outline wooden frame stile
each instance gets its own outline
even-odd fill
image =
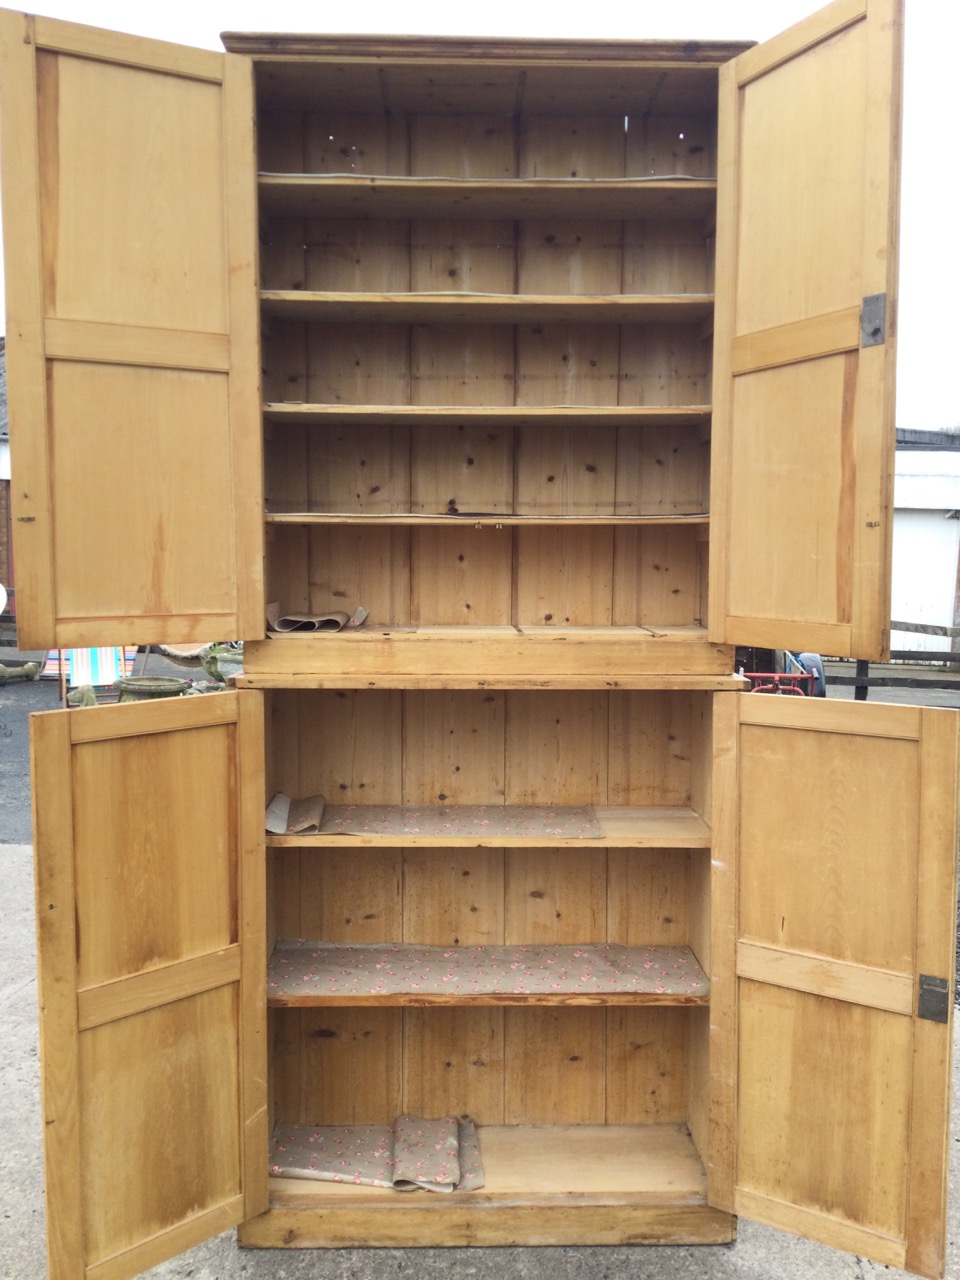
[[[21,429],[14,433],[14,533],[24,601],[19,641],[33,647],[110,644],[119,632],[157,642],[199,642],[223,636],[262,636],[262,545],[255,175],[251,66],[243,59],[5,11],[0,16],[4,186],[19,197],[6,203],[9,406]],[[199,440],[220,460],[219,470],[192,469],[183,463]],[[178,130],[180,115],[189,115],[195,164],[191,170]],[[151,236],[129,235],[129,223],[150,218]],[[138,465],[148,438],[152,465]],[[127,198],[117,198],[127,177]]]
[[[267,1207],[264,892],[262,869],[262,718],[259,693],[158,702],[36,715],[32,728],[42,1074],[47,1191],[48,1261],[50,1280],[125,1280]],[[209,776],[222,785],[203,813]]]
[[[819,651],[882,660],[888,652],[896,309],[902,0],[836,0],[832,5],[720,68],[720,94],[716,338],[715,349],[710,637],[717,641]],[[816,111],[831,121],[843,119],[848,154],[827,157],[811,143],[819,128]],[[810,272],[815,244],[834,243],[841,267],[824,261],[822,281]],[[885,298],[886,318],[861,337],[861,314],[878,294]],[[774,145],[780,180],[765,187],[760,176],[768,171]],[[814,190],[816,206],[804,197]]]

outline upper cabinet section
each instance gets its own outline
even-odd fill
[[[712,687],[732,670],[730,651],[707,643],[706,622],[718,66],[744,46],[226,36],[227,46],[254,57],[258,124],[268,596],[286,615],[368,610],[366,627],[337,636],[283,636],[247,649],[245,669],[252,680],[339,682],[499,684],[537,680],[640,687],[683,676]]]
[[[258,361],[251,74],[246,60],[5,12],[0,17],[4,203],[16,551],[20,642],[26,647],[202,640],[262,632]]]
[[[892,485],[902,14],[902,0],[840,0],[777,38],[744,54],[721,71],[718,185],[717,320],[715,343],[710,632],[714,640],[882,660],[888,647]]]

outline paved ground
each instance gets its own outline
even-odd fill
[[[613,1280],[629,1276],[641,1280],[873,1280],[898,1274],[890,1269],[742,1221],[737,1245],[717,1248],[565,1248],[416,1250],[238,1251],[230,1232],[147,1273],[151,1280],[382,1280],[468,1277],[472,1280]],[[0,877],[3,896],[3,924],[0,945],[0,1133],[0,1280],[45,1280],[43,1208],[36,1025],[36,995],[26,734],[27,713],[57,706],[56,684],[44,682],[30,685],[14,684],[0,689]],[[956,1197],[960,1181],[960,1126],[956,1119],[950,1136],[951,1172],[950,1236],[947,1280],[960,1280],[960,1216]],[[960,1119],[960,1079],[954,1066],[954,1115]]]

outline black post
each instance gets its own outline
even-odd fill
[[[854,701],[867,701],[868,691],[867,681],[869,673],[869,662],[857,659],[856,668],[856,682],[854,696]]]

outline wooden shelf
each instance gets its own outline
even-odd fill
[[[708,1005],[709,984],[690,947],[630,947],[613,944],[476,946],[449,947],[386,943],[367,945],[280,940],[269,961],[267,994],[270,1007],[526,1005]]]
[[[360,629],[336,633],[271,634],[264,640],[246,642],[243,673],[238,679],[239,687],[511,689],[745,689],[749,683],[733,673],[733,649],[708,642],[706,630],[698,626],[661,627],[458,626],[388,627],[369,621]]]
[[[262,174],[258,176],[259,206],[266,213],[289,217],[464,219],[512,219],[555,217],[617,220],[662,218],[696,220],[712,215],[716,207],[716,180],[675,178],[588,180],[552,180],[518,179],[506,180],[338,175]]]
[[[706,1172],[685,1124],[633,1125],[553,1125],[477,1126],[486,1185],[477,1191],[449,1194],[401,1193],[387,1189],[281,1177],[270,1178],[270,1212],[250,1220],[238,1229],[242,1245],[265,1247],[302,1246],[507,1245],[519,1243],[534,1245],[672,1243],[724,1243],[733,1238],[733,1218],[707,1206]]]
[[[522,848],[526,847],[575,848],[710,848],[710,830],[706,822],[689,806],[659,806],[637,807],[594,806],[590,809],[603,833],[598,836],[557,835],[546,832],[522,835],[505,832],[504,816],[510,812],[506,806],[470,806],[470,821],[476,820],[476,829],[471,832],[428,834],[412,830],[422,806],[379,806],[376,811],[385,830],[378,832],[329,829],[314,835],[267,835],[266,844],[272,847],[351,847]],[[323,822],[331,828],[350,824],[351,817],[361,817],[353,807],[326,806]],[[440,808],[436,812],[457,815],[457,810]],[[543,811],[547,813],[562,813],[562,809]]]
[[[449,425],[468,423],[484,426],[540,423],[561,426],[692,426],[709,424],[713,408],[708,405],[677,406],[448,406],[285,403],[272,402],[264,405],[263,420],[280,425],[315,425],[335,427],[354,424],[391,426],[408,424]]]
[[[705,294],[675,295],[509,295],[456,292],[428,293],[350,293],[297,290],[263,290],[260,295],[263,313],[295,320],[346,323],[468,323],[472,324],[579,323],[635,324],[652,323],[694,323],[712,318],[714,296]]]
[[[416,1199],[440,1206],[458,1201],[481,1202],[507,1195],[535,1203],[556,1198],[568,1204],[575,1197],[629,1198],[629,1202],[648,1197],[651,1203],[663,1203],[666,1194],[675,1196],[678,1203],[706,1202],[706,1179],[704,1169],[685,1125],[618,1125],[576,1125],[477,1126],[484,1172],[485,1187],[475,1191],[454,1193],[450,1197],[424,1194]],[[295,1203],[302,1199],[334,1201],[341,1204],[353,1198],[370,1203],[396,1204],[400,1193],[390,1189],[285,1177],[271,1178],[271,1199],[276,1203]]]
[[[474,527],[491,526],[559,526],[582,525],[589,526],[612,525],[709,525],[709,515],[704,513],[665,515],[623,515],[601,514],[579,515],[558,514],[548,515],[520,515],[505,513],[466,512],[451,514],[324,512],[267,512],[264,519],[268,525],[363,525],[416,526],[470,525]]]

